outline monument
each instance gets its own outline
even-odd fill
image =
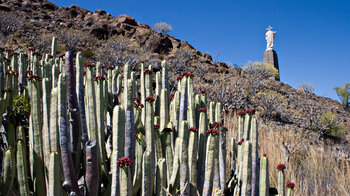
[[[279,67],[277,55],[276,51],[274,50],[273,49],[275,37],[276,32],[271,30],[273,28],[270,26],[266,29],[267,31],[265,37],[267,42],[267,46],[265,51],[263,55],[263,61],[264,63],[268,63],[274,66],[278,71],[279,73]],[[274,78],[277,80],[280,80],[279,76],[278,78]]]

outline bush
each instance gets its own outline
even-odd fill
[[[337,137],[339,138],[344,135],[345,131],[346,131],[346,127],[342,122],[342,121],[337,119],[334,114],[330,111],[328,111],[312,122],[311,129],[316,132],[318,133],[317,141],[318,140],[322,137],[324,138],[327,137]]]
[[[271,90],[266,90],[268,91],[262,91],[257,93],[253,98],[254,103],[258,106],[256,107],[261,107],[262,109],[261,116],[265,119],[272,119],[276,117],[280,114],[283,107],[285,103],[285,97],[281,94],[275,91]]]
[[[10,111],[9,112],[9,118],[10,122],[14,124],[16,128],[18,126],[29,127],[29,125],[28,118],[29,120],[31,106],[30,105],[29,97],[26,97],[23,93],[22,95],[18,95],[14,96],[13,100],[13,104]]]
[[[344,86],[344,88],[340,87],[334,87],[334,89],[336,92],[341,101],[342,105],[347,108],[349,108],[350,106],[349,104],[350,100],[350,83],[345,83]]]
[[[160,23],[156,23],[152,28],[155,32],[156,31],[163,33],[165,35],[169,32],[173,30],[171,26],[171,25],[168,24],[164,22],[158,22]]]
[[[255,79],[262,78],[271,78],[269,77],[275,78],[279,78],[279,73],[277,69],[272,65],[267,63],[261,62],[253,62],[249,61],[246,65],[242,67],[242,69],[243,73],[247,73],[253,75]]]

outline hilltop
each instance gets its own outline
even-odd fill
[[[312,133],[309,138],[316,138],[314,126],[320,117],[330,111],[341,122],[345,125],[348,132],[350,125],[350,113],[337,101],[316,95],[310,92],[295,89],[285,83],[243,72],[241,68],[233,67],[221,62],[215,62],[209,54],[200,52],[184,40],[180,40],[172,36],[153,31],[148,24],[140,24],[132,17],[127,15],[113,16],[106,11],[100,10],[90,11],[75,5],[68,7],[59,7],[49,1],[30,1],[14,0],[6,1],[0,0],[0,10],[2,35],[1,39],[7,41],[7,46],[16,49],[25,46],[33,46],[39,49],[41,45],[49,46],[52,36],[58,36],[60,44],[58,48],[59,52],[64,52],[67,48],[83,52],[86,61],[100,61],[106,66],[110,64],[119,65],[129,61],[134,65],[133,69],[138,70],[138,64],[142,62],[153,65],[155,69],[159,70],[161,60],[166,60],[170,66],[171,85],[176,88],[176,76],[185,71],[191,71],[196,75],[194,82],[196,93],[205,88],[209,94],[209,100],[223,102],[225,110],[235,112],[242,109],[253,108],[264,118],[264,122],[275,129],[284,130],[288,129]],[[275,104],[281,106],[277,108],[270,108],[264,101],[269,94],[277,95],[282,101],[278,100]],[[345,134],[340,138],[342,143],[349,143],[349,134]]]

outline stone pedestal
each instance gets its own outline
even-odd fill
[[[274,66],[278,71],[279,73],[279,67],[277,55],[276,51],[275,51],[271,49],[272,50],[265,50],[264,54],[263,55],[263,61],[264,63],[268,63]],[[274,78],[279,81],[281,79],[279,78]]]

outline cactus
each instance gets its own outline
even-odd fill
[[[26,151],[26,147],[25,145],[26,143],[23,137],[17,141],[16,165],[17,171],[17,178],[19,187],[19,191],[21,196],[29,196],[30,194],[29,190],[28,177],[28,167]],[[23,131],[23,127],[18,130],[22,130],[21,132]]]
[[[86,187],[86,195],[89,196],[97,196],[98,194],[99,183],[95,183],[100,181],[99,180],[99,175],[98,168],[99,170],[98,157],[98,149],[97,140],[90,140],[86,142],[85,149],[86,159],[85,157],[86,163],[85,181]]]
[[[178,132],[179,137],[183,138],[183,135],[186,134],[188,135],[188,133],[185,133],[180,130],[180,126],[182,122],[182,121],[187,120],[187,112],[188,98],[187,81],[187,77],[183,77],[182,81],[181,82],[181,97],[180,101],[179,118],[178,125],[177,125],[179,133]]]
[[[35,190],[39,196],[43,196],[46,195],[46,189],[44,175],[44,159],[43,155],[42,126],[42,88],[40,80],[41,80],[40,75],[41,75],[38,64],[38,58],[39,58],[37,54],[35,54],[33,60],[33,74],[27,79],[30,79],[29,86],[31,93],[30,92],[31,112],[31,118],[32,130],[33,132],[28,135],[32,136],[30,139],[33,145],[33,162],[31,160],[31,164],[33,163],[33,170],[32,175],[35,179]]]
[[[293,196],[294,194],[294,190],[295,184],[291,182],[289,182],[286,184],[287,190],[287,196]]]
[[[146,97],[145,102],[146,100],[146,117],[145,126],[146,146],[146,151],[148,151],[150,155],[145,157],[148,158],[147,162],[149,162],[150,166],[149,165],[150,169],[146,170],[147,174],[146,176],[148,179],[146,181],[150,183],[147,185],[151,192],[152,194],[153,187],[153,183],[155,168],[155,146],[154,123],[154,119],[153,104],[154,98],[152,97]],[[147,74],[146,77],[146,81],[148,80],[149,74]],[[146,90],[147,92],[147,87]]]
[[[131,178],[132,178],[131,174],[130,167],[132,164],[132,162],[130,158],[126,157],[123,157],[118,159],[117,164],[120,169],[120,196],[131,196],[132,194],[132,189]]]
[[[125,122],[125,112],[122,106],[115,106],[113,110],[113,128],[112,132],[113,136],[113,150],[111,158],[112,182],[111,195],[118,195],[119,191],[119,182],[118,175],[117,160],[122,157],[124,156],[124,151],[125,125],[124,120]]]
[[[264,154],[264,155],[260,160],[260,165],[259,182],[259,195],[262,196],[268,196],[269,194],[269,178],[268,161],[268,157],[267,159],[266,154]]]
[[[64,176],[65,182],[64,180],[63,186],[69,195],[70,194],[74,194],[78,195],[80,192],[78,185],[77,176],[76,178],[72,157],[71,151],[69,143],[70,143],[70,140],[68,128],[68,123],[66,117],[60,115],[59,120],[60,144],[61,148],[61,154]]]
[[[188,148],[188,152],[189,162],[188,160],[189,168],[189,181],[190,191],[190,195],[197,195],[197,165],[198,141],[198,129],[194,127],[190,127],[192,128],[189,128],[190,132],[189,137]]]
[[[167,195],[165,190],[167,183],[167,175],[166,160],[164,158],[160,158],[157,164],[157,169],[156,174],[157,174],[156,178],[157,180],[155,184],[156,184],[156,188],[155,191],[156,195],[162,196],[166,196]]]
[[[218,135],[218,131],[214,129],[209,129],[207,132],[207,134],[209,134],[207,141],[206,153],[205,170],[204,183],[203,187],[203,191],[202,195],[205,196],[210,196],[212,193],[213,189],[214,169],[214,163],[215,155],[214,150],[215,152],[217,148],[216,137]]]
[[[81,121],[77,95],[76,90],[76,81],[74,69],[73,64],[73,56],[72,52],[68,51],[70,52],[66,52],[65,58],[66,60],[66,69],[67,85],[68,105],[70,128],[71,133],[70,144],[72,155],[72,159],[75,164],[74,165],[74,169],[75,167],[76,174],[78,174],[80,167],[79,167],[81,148]]]
[[[50,134],[49,132],[50,138],[50,152],[60,152],[59,139],[58,112],[58,106],[57,108],[58,102],[58,91],[57,87],[56,87],[51,90],[50,113],[50,122],[49,120],[50,128]]]
[[[161,73],[158,71],[156,74],[156,80],[155,97],[154,110],[156,115],[160,115],[160,97],[162,88]]]
[[[207,134],[206,132],[208,129],[208,123],[206,110],[205,108],[201,108],[199,121],[199,125],[198,148],[199,146],[198,153],[198,160],[197,164],[198,174],[197,185],[198,183],[198,190],[202,190],[202,188],[204,181],[205,167],[207,153],[206,155],[207,138]]]
[[[86,120],[85,110],[84,93],[84,83],[83,72],[84,68],[83,59],[81,52],[78,52],[76,56],[76,91],[78,102],[78,107],[80,111],[80,115],[81,131],[81,137],[82,147],[84,150],[85,146],[86,141],[87,143],[88,138]]]
[[[105,159],[106,155],[105,147],[104,142],[105,144],[105,106],[103,96],[103,82],[105,79],[103,75],[102,77],[102,72],[101,63],[97,61],[96,66],[95,86],[96,92],[96,105],[95,110],[96,108],[97,128],[96,130],[97,134],[97,139],[99,155],[99,162],[101,169],[101,173],[105,175],[107,175],[108,171],[107,171]]]
[[[252,186],[252,194],[253,196],[258,195],[259,189],[259,181],[258,160],[259,162],[258,153],[258,131],[256,119],[253,117],[252,116],[251,123],[251,129],[250,134],[251,134],[250,138],[252,146],[252,155],[251,153],[252,159],[252,182],[251,180]]]
[[[252,174],[252,169],[251,150],[251,144],[249,141],[245,141],[242,145],[243,158],[242,165],[242,184],[241,195],[251,195],[252,186],[251,182]]]
[[[146,150],[143,155],[142,168],[142,192],[141,190],[142,196],[146,196],[151,195],[152,190],[151,183],[151,177],[149,176],[149,172],[152,170],[151,165],[151,156],[150,152]]]
[[[48,181],[49,186],[48,189],[48,195],[51,195],[56,196],[54,195],[60,196],[62,191],[61,188],[61,181],[60,183],[61,177],[60,173],[61,175],[60,161],[58,153],[54,152],[53,151],[50,155],[49,167],[48,172],[49,176]]]
[[[45,165],[46,169],[48,169],[50,160],[50,126],[49,122],[50,124],[49,118],[50,120],[50,101],[51,87],[51,83],[48,78],[44,78],[42,81],[43,93],[43,130],[42,134],[44,139],[43,140],[43,149]]]
[[[134,160],[135,154],[135,140],[134,135],[135,133],[134,128],[134,124],[133,95],[133,84],[131,79],[127,79],[127,84],[124,89],[125,95],[125,137],[124,156],[128,157],[132,160]],[[133,174],[133,166],[130,166],[131,174]]]
[[[1,192],[3,195],[7,195],[11,192],[14,181],[15,173],[16,170],[14,169],[16,168],[15,161],[14,153],[12,149],[7,149],[4,153],[3,162],[2,181],[0,181],[1,183]]]
[[[57,38],[55,37],[52,38],[51,54],[53,57],[56,57],[57,41]]]
[[[277,178],[278,194],[281,196],[285,196],[285,176],[284,172],[285,168],[286,168],[284,164],[279,164],[277,165],[278,173]]]
[[[181,122],[180,131],[178,132],[183,133],[181,139],[182,139],[182,143],[180,149],[181,154],[180,159],[180,192],[184,194],[185,195],[189,195],[190,193],[190,187],[188,183],[189,181],[189,174],[188,155],[188,123],[187,121],[183,121]]]

